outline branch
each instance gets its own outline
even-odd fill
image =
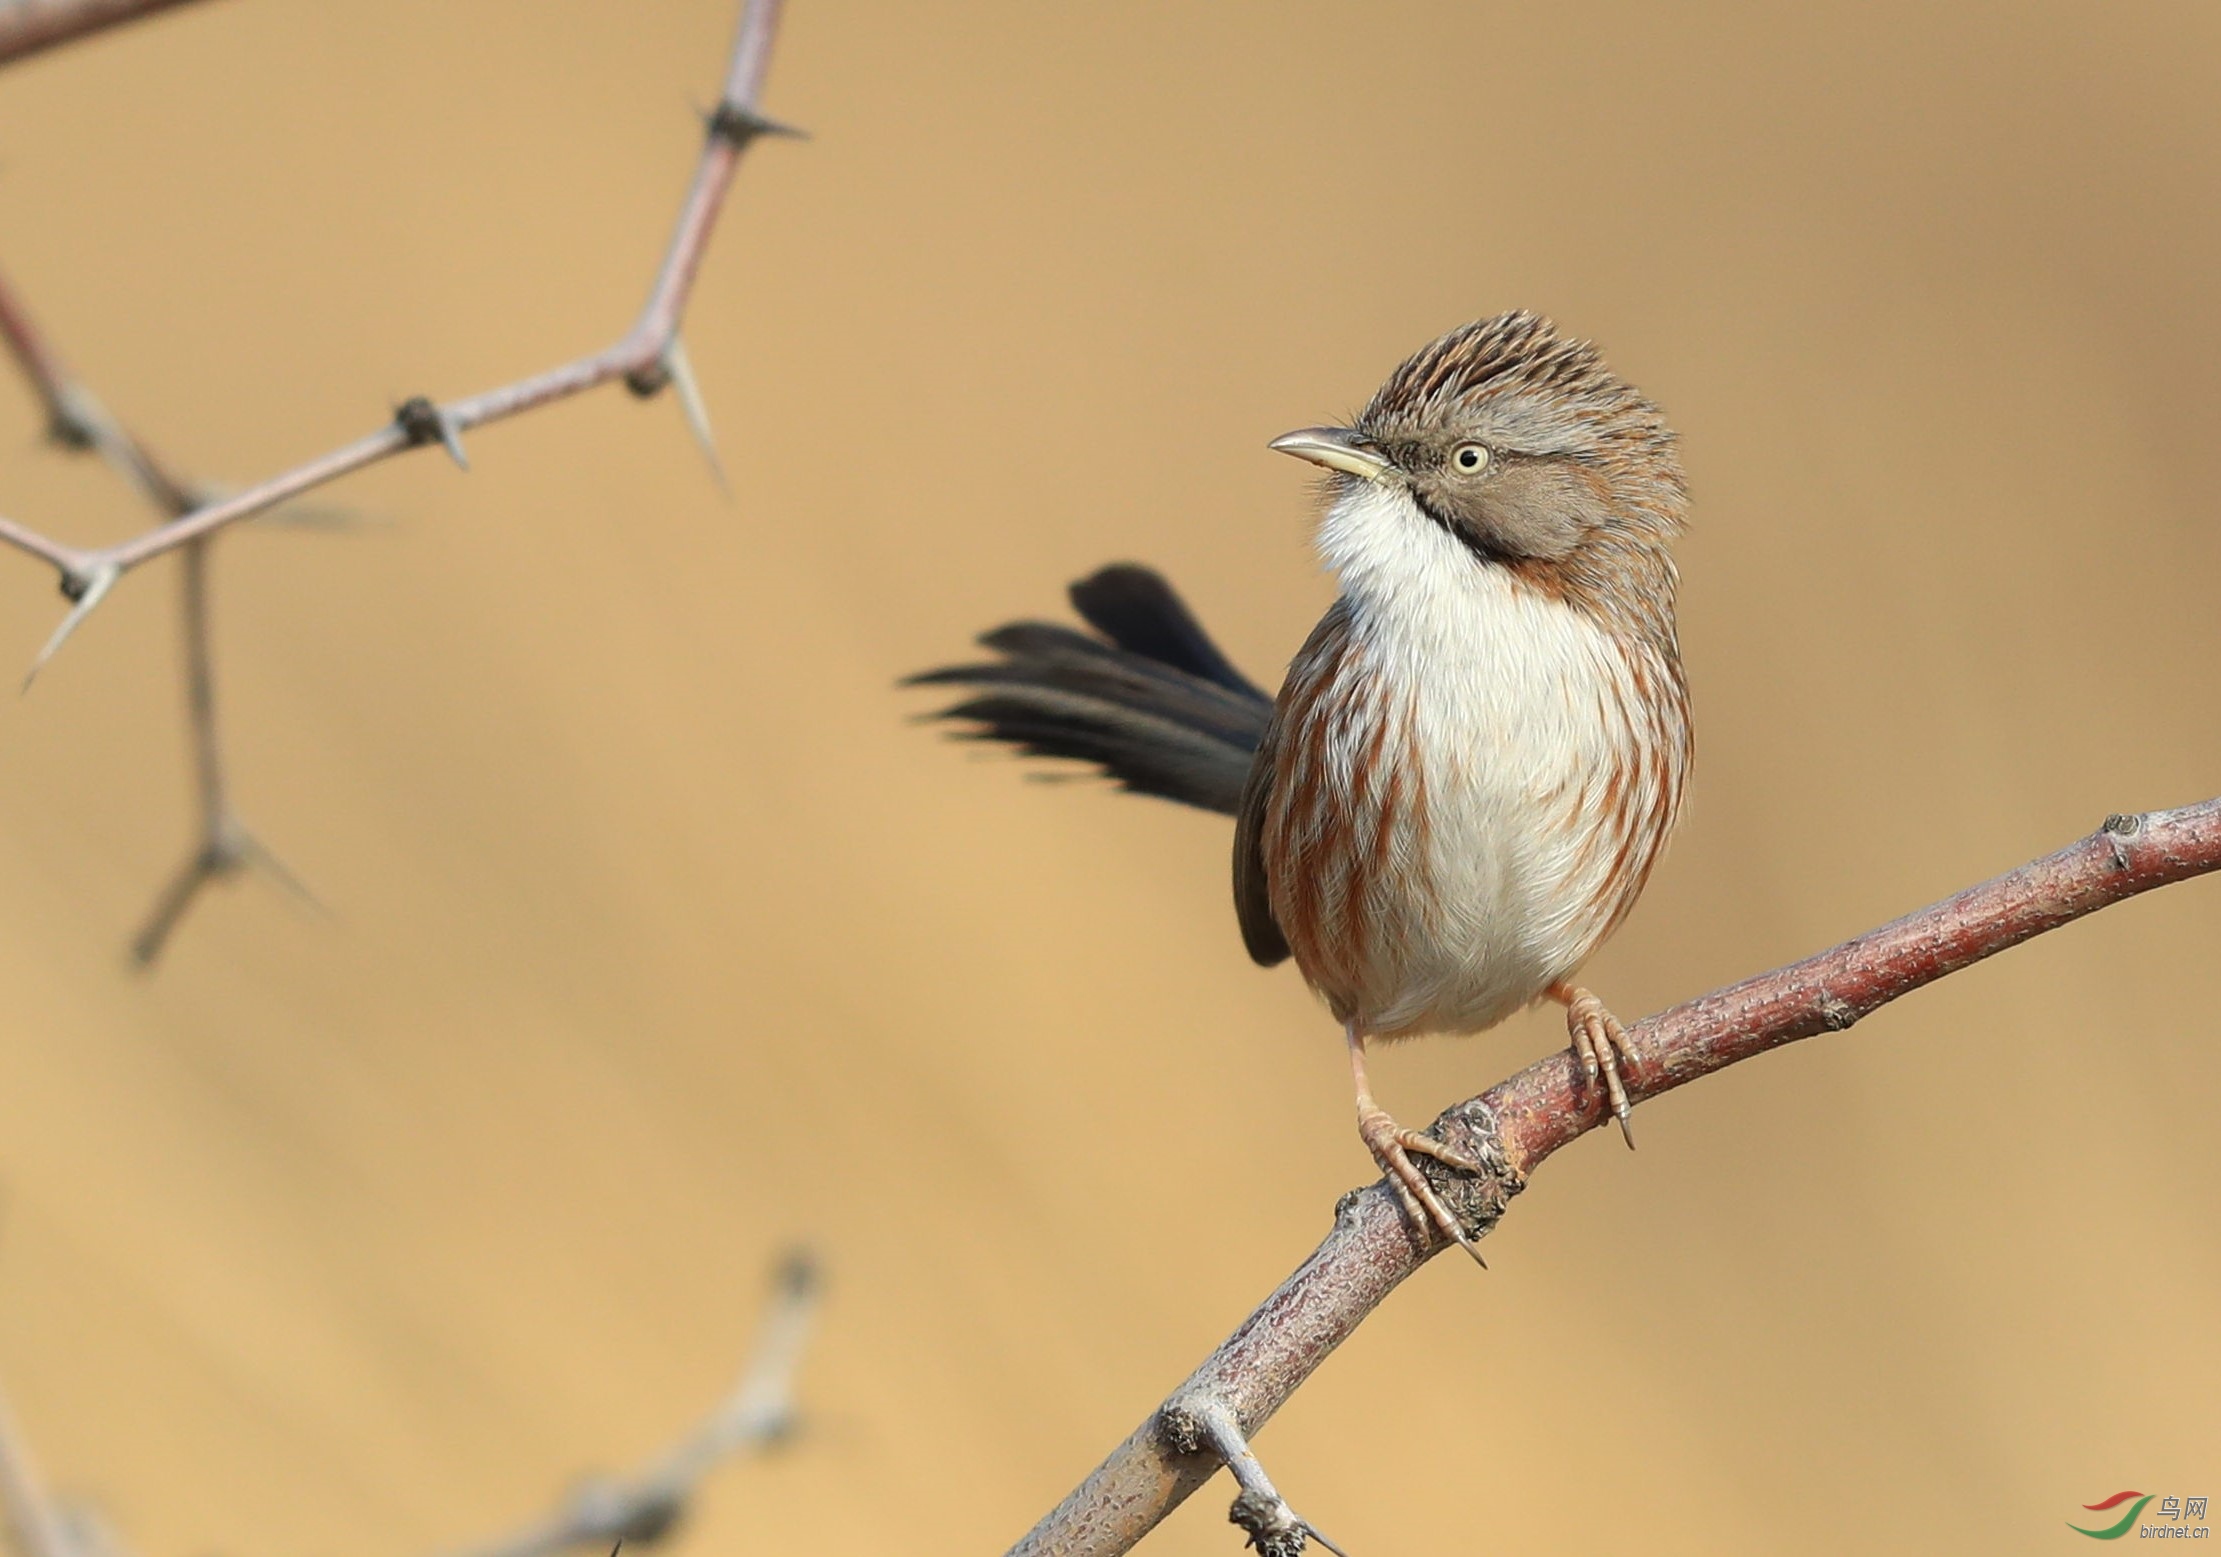
[[[210,609],[209,553],[214,539],[205,537],[189,543],[181,551],[181,622],[184,682],[197,802],[198,835],[192,851],[159,895],[129,946],[134,964],[150,968],[204,888],[255,866],[294,896],[313,907],[322,907],[307,885],[245,825],[230,803],[225,758],[217,717]]]
[[[822,1287],[821,1275],[812,1257],[798,1251],[786,1260],[777,1274],[772,1306],[763,1323],[755,1354],[726,1398],[688,1435],[631,1480],[596,1478],[584,1483],[562,1509],[514,1533],[468,1550],[457,1557],[548,1557],[573,1548],[655,1544],[675,1529],[702,1480],[720,1461],[745,1451],[767,1449],[790,1437],[796,1419],[791,1384],[816,1314]]]
[[[314,901],[290,871],[251,834],[229,804],[223,750],[218,731],[209,596],[210,539],[202,538],[181,549],[181,588],[184,682],[198,806],[199,834],[191,853],[162,892],[131,946],[134,962],[150,966],[204,887],[257,862],[283,885]],[[62,448],[94,454],[120,475],[164,518],[175,519],[207,500],[205,490],[181,477],[115,416],[71,370],[5,275],[0,273],[0,338],[47,415],[49,438]],[[109,571],[98,573],[32,667],[34,676],[79,621],[97,606],[118,575]]]
[[[521,380],[444,404],[417,396],[403,404],[385,426],[241,491],[205,503],[138,536],[103,548],[73,549],[14,521],[0,518],[0,541],[55,566],[64,590],[73,600],[154,558],[345,475],[417,446],[437,443],[462,463],[462,433],[618,379],[643,398],[674,384],[700,437],[706,426],[678,338],[680,322],[715,221],[743,152],[760,135],[798,133],[764,118],[757,109],[782,0],[750,0],[742,16],[722,95],[708,117],[704,149],[649,296],[631,329],[613,345]]]
[[[0,6],[0,66],[122,23],[133,21],[177,6],[186,0],[9,0]]]
[[[1656,1014],[1629,1030],[1628,1095],[1638,1103],[1800,1038],[1841,1030],[1905,993],[2113,903],[2221,867],[2221,797],[2176,810],[2110,818],[2088,839],[1826,951]],[[1346,1195],[1327,1239],[1179,1389],[1011,1551],[1011,1557],[1110,1557],[1128,1550],[1217,1470],[1223,1458],[1188,1425],[1220,1412],[1242,1446],[1386,1296],[1447,1243],[1431,1228],[1413,1228],[1383,1184]],[[1561,1050],[1439,1117],[1434,1132],[1488,1169],[1476,1178],[1422,1158],[1422,1168],[1475,1240],[1487,1235],[1540,1162],[1611,1117],[1598,1087],[1583,1087],[1570,1057]],[[1299,1520],[1278,1545],[1281,1557],[1301,1548]]]
[[[175,518],[193,510],[203,499],[197,488],[173,474],[157,456],[114,417],[74,373],[31,316],[13,286],[0,273],[0,337],[48,417],[48,438],[66,449],[94,452],[122,475],[166,518]]]

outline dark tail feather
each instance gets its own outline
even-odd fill
[[[1160,575],[1139,565],[1118,563],[1070,586],[1074,607],[1100,637],[1048,622],[1015,622],[986,633],[978,641],[1001,657],[991,662],[943,667],[908,678],[906,685],[950,685],[974,689],[970,696],[930,717],[971,724],[964,738],[1004,742],[1028,754],[1093,763],[1124,788],[1231,815],[1237,812],[1245,779],[1271,713],[1272,699],[1231,664]]]

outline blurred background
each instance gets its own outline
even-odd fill
[[[747,1350],[774,1253],[797,1238],[823,1251],[833,1291],[801,1381],[806,1437],[711,1484],[689,1550],[995,1552],[1056,1501],[1316,1242],[1339,1192],[1367,1178],[1336,1032],[1293,975],[1247,964],[1228,903],[1225,822],[1030,774],[917,727],[894,682],[1116,557],[1164,567],[1248,669],[1271,681],[1331,593],[1308,548],[1307,473],[1264,441],[1355,408],[1399,357],[1459,320],[1525,304],[1594,339],[1678,424],[1695,495],[1682,620],[1701,733],[1693,807],[1671,856],[1590,981],[1630,1017],[1833,942],[2136,811],[2221,791],[2214,649],[2221,562],[2221,16],[2209,5],[891,5],[793,0],[765,105],[816,138],[755,149],[710,254],[686,333],[734,485],[721,498],[670,404],[606,391],[473,436],[471,475],[420,454],[330,490],[369,521],[346,535],[250,526],[217,551],[218,646],[240,809],[334,909],[326,920],[249,879],[204,901],[151,978],[127,971],[123,943],[190,837],[171,562],[129,579],[0,729],[0,1370],[51,1479],[97,1498],[145,1556],[431,1553],[517,1525],[582,1471],[637,1462],[709,1406]],[[1489,1246],[1490,1274],[1441,1260],[1388,1302],[1262,1435],[1263,1458],[1301,1511],[1354,1550],[2037,1551],[2114,1490],[2221,1495],[2219,883],[2148,896],[1642,1111],[1637,1156],[1598,1135],[1549,1164]],[[368,430],[404,395],[476,391],[613,338],[646,291],[723,66],[732,4],[229,0],[126,30],[0,73],[0,261],[101,396],[191,474],[244,482]],[[1,388],[0,512],[88,543],[146,521],[108,473],[42,449],[35,405]],[[1480,1038],[1397,1047],[1376,1068],[1384,1103],[1418,1121],[1563,1040],[1547,1011]],[[60,611],[48,569],[0,557],[0,658],[26,663]],[[1153,1538],[1157,1553],[1232,1554],[1222,1481]]]

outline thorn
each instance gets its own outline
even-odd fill
[[[309,909],[327,918],[333,917],[333,911],[296,872],[258,838],[233,823],[229,846],[237,860],[259,869],[281,888]]]
[[[680,338],[674,333],[659,359],[660,367],[674,390],[690,431],[709,466],[716,485],[729,500],[732,496],[732,490],[716,449],[704,402]]]
[[[1484,1272],[1489,1268],[1477,1245],[1461,1233],[1455,1241],[1474,1261]]]
[[[1338,1545],[1325,1536],[1316,1526],[1304,1521],[1302,1526],[1306,1534],[1336,1557],[1348,1557],[1347,1553]]]
[[[425,396],[413,396],[395,408],[394,422],[414,447],[438,441],[461,470],[468,472],[470,467],[462,446],[459,431],[451,415]]]
[[[722,102],[704,116],[708,133],[744,149],[754,140],[762,136],[807,140],[810,132],[767,118],[751,106]]]
[[[22,684],[22,690],[27,691],[42,669],[85,619],[102,601],[121,575],[122,569],[112,562],[103,562],[80,574],[64,574],[61,591],[75,603],[36,656]]]

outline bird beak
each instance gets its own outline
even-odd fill
[[[1391,469],[1390,461],[1368,440],[1352,430],[1338,427],[1314,427],[1293,431],[1271,441],[1269,447],[1327,468],[1369,480],[1381,480]]]

